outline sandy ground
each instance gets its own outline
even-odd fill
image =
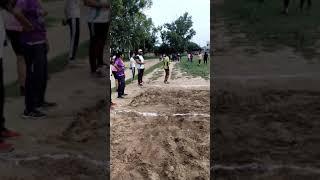
[[[320,147],[320,125],[319,121],[320,115],[320,87],[319,83],[320,77],[319,71],[320,63],[318,59],[305,59],[300,55],[295,53],[292,49],[285,47],[274,52],[267,52],[257,43],[256,47],[249,46],[244,42],[239,44],[235,47],[230,44],[230,39],[245,35],[238,33],[228,34],[223,22],[224,18],[218,14],[214,23],[215,28],[214,35],[215,56],[212,65],[214,74],[213,83],[214,91],[213,98],[214,124],[213,147],[211,155],[213,159],[212,173],[215,179],[220,180],[236,179],[241,180],[266,180],[319,179],[320,175],[319,151]],[[220,3],[224,1],[216,1]]]
[[[26,180],[63,180],[98,179],[105,180],[108,172],[108,148],[106,135],[109,130],[107,123],[106,105],[105,103],[107,82],[105,78],[98,78],[90,76],[89,70],[89,66],[85,58],[74,65],[70,65],[65,71],[52,75],[48,85],[47,96],[47,100],[58,102],[58,107],[46,111],[49,117],[37,120],[27,119],[23,119],[19,116],[23,113],[24,105],[23,98],[8,99],[5,108],[8,127],[20,132],[23,136],[16,138],[7,141],[15,145],[15,151],[7,154],[0,154],[0,180],[7,180],[17,179]]]
[[[162,69],[157,69],[144,78],[145,85],[139,88],[135,81],[126,87],[126,91],[129,95],[124,99],[113,99],[117,104],[111,111],[111,178],[127,180],[132,179],[209,179],[209,123],[210,119],[209,110],[209,82],[200,78],[183,77],[177,68],[171,74],[170,84],[166,85],[163,82],[164,73]],[[113,98],[116,98],[116,94],[113,94]]]

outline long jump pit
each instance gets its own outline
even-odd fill
[[[145,87],[141,89],[132,89],[131,92],[140,92],[128,100],[128,103],[111,111],[111,179],[150,179],[154,180],[161,179],[176,179],[180,180],[193,179],[209,179],[209,165],[210,115],[210,95],[208,84],[205,89],[200,85],[196,85],[192,84],[186,85],[183,79],[173,81],[170,85],[165,85],[160,81],[155,81],[151,82]],[[136,85],[131,86],[136,87]]]

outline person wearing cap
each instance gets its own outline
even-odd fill
[[[141,86],[142,86],[143,80],[144,71],[145,67],[144,64],[145,64],[144,62],[143,53],[142,49],[139,49],[138,52],[138,56],[137,54],[138,60],[137,58],[136,62],[138,65],[137,70],[138,68],[138,85]]]

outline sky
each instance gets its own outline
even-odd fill
[[[187,11],[192,17],[193,24],[193,28],[196,32],[196,35],[192,39],[192,41],[200,45],[201,47],[206,46],[207,41],[210,41],[210,0],[153,0],[153,4],[151,8],[144,10],[145,14],[149,17],[151,17],[155,26],[162,25],[166,23],[170,23],[177,19],[180,15],[181,17]]]

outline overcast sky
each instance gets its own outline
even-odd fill
[[[188,12],[192,17],[193,23],[193,27],[197,34],[193,37],[192,41],[200,45],[201,46],[205,46],[207,41],[210,41],[210,0],[153,0],[153,4],[151,8],[145,10],[146,16],[151,17],[156,27],[165,23],[169,23],[174,21],[180,16],[184,14],[184,12]]]

